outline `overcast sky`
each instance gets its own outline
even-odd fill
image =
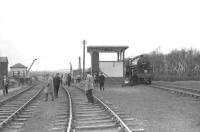
[[[68,68],[71,60],[74,69],[78,67],[78,56],[82,56],[82,46],[81,42],[83,39],[87,40],[87,45],[126,45],[130,47],[126,52],[126,56],[133,56],[153,51],[159,47],[162,52],[167,53],[173,49],[190,48],[192,47],[200,50],[200,0],[97,0],[16,0],[0,0],[0,56],[7,56],[9,60],[9,66],[19,62],[27,66],[30,65],[34,58],[38,59],[32,69],[33,70],[51,70]],[[90,67],[90,56],[87,52],[86,57],[86,67]],[[102,59],[110,57],[103,56]]]

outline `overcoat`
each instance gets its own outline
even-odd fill
[[[92,89],[94,89],[94,84],[93,86],[94,80],[93,78],[89,73],[86,78],[85,89],[85,91]]]
[[[48,77],[50,78],[46,78],[44,84],[44,93],[49,93],[53,92],[53,86],[54,88],[53,84],[53,80],[52,77]]]
[[[53,80],[53,82],[54,86],[60,87],[59,86],[61,82],[61,78],[59,76],[55,76]]]

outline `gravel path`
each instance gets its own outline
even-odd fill
[[[52,101],[46,102],[41,101],[39,104],[39,106],[37,110],[33,113],[32,118],[31,118],[26,122],[24,128],[23,126],[23,130],[20,131],[22,132],[50,132],[52,127],[51,126],[53,119],[54,121],[57,106],[56,106],[55,102]]]
[[[185,97],[157,89],[154,89],[146,86],[142,86],[126,87],[121,87],[117,86],[108,88],[103,92],[98,91],[100,90],[95,90],[95,94],[102,97],[107,100],[110,101],[121,109],[129,113],[134,117],[138,119],[143,121],[146,127],[148,132],[200,132],[200,105],[199,100],[194,99],[189,97]]]
[[[53,101],[51,101],[51,97],[49,97],[49,101],[44,101],[44,95],[42,95],[37,103],[38,103],[38,107],[37,108],[32,115],[32,116],[25,124],[20,132],[51,132],[52,130],[53,121],[55,121],[56,116],[56,112],[58,112],[60,104],[60,102],[62,102],[66,100],[66,98],[62,96],[65,96],[60,94],[62,90],[59,90],[59,94],[61,96],[56,99]]]

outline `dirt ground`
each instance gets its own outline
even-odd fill
[[[158,89],[151,88],[144,85],[140,85],[136,86],[130,87],[125,87],[115,86],[108,88],[107,86],[105,91],[101,92],[97,88],[94,93],[99,96],[111,102],[117,106],[121,109],[132,115],[132,117],[136,118],[144,122],[145,125],[148,132],[200,132],[200,100],[194,99],[190,97],[185,97],[165,91]],[[182,85],[186,85],[185,81]],[[188,84],[189,87],[192,84]],[[190,83],[192,82],[187,82]]]
[[[28,120],[23,127],[19,132],[52,132],[52,129],[53,121],[55,121],[56,116],[56,112],[58,112],[60,104],[60,102],[61,102],[67,98],[62,97],[64,96],[60,94],[62,90],[59,90],[59,93],[60,97],[59,97],[53,101],[51,101],[51,96],[50,96],[48,101],[44,101],[44,95],[42,94],[37,102],[38,106],[34,112],[32,113],[32,117],[28,119]]]

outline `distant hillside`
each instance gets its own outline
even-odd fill
[[[54,72],[65,73],[69,73],[71,71],[68,69],[60,69],[56,70],[49,70],[49,72]]]
[[[54,70],[40,71],[30,71],[30,74],[43,74],[48,72],[49,73],[69,73],[71,71],[68,69],[57,69],[59,70]]]

